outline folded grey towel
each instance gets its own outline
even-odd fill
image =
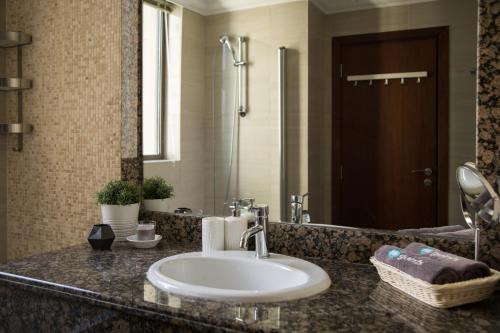
[[[397,233],[402,234],[416,235],[425,234],[436,234],[446,232],[453,232],[465,229],[465,227],[460,225],[452,225],[450,226],[446,226],[431,228],[407,229],[398,230]]]
[[[384,245],[376,251],[374,255],[377,260],[394,267],[414,277],[433,284],[442,284],[453,283],[459,281],[460,276],[455,270],[442,262],[425,256],[418,256],[408,253],[404,250],[394,246]]]
[[[485,264],[481,262],[454,255],[431,247],[421,243],[414,242],[409,244],[405,249],[406,253],[410,254],[418,258],[428,258],[454,269],[459,274],[461,282],[462,281],[489,276],[490,272],[489,267]]]

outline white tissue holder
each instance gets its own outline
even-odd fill
[[[500,278],[500,272],[490,269],[490,276],[453,283],[439,285],[426,282],[401,271],[394,267],[379,261],[373,257],[370,260],[376,268],[381,279],[385,282],[413,297],[425,303],[437,308],[448,308],[470,303],[479,302],[489,297],[495,290],[496,285]]]
[[[202,219],[202,252],[204,256],[208,256],[212,255],[215,251],[219,251],[224,250],[224,219],[219,217],[206,217]]]

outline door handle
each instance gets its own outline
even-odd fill
[[[430,168],[426,168],[422,170],[413,170],[410,172],[415,173],[422,173],[426,176],[428,177],[432,175],[433,173],[432,169]]]

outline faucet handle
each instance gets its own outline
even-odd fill
[[[250,209],[254,206],[255,202],[255,199],[253,198],[243,198],[239,200],[240,206],[242,208],[246,209]]]
[[[240,201],[235,199],[233,199],[232,203],[229,207],[231,210],[231,215],[234,217],[238,217],[241,215],[240,206]]]
[[[309,192],[306,193],[302,195],[291,195],[291,203],[296,203],[303,204],[304,200],[305,197],[309,196]]]
[[[224,213],[228,212],[227,211],[228,208],[231,215],[236,217],[240,216],[241,204],[240,200],[233,198],[231,202],[224,202]]]
[[[264,204],[255,204],[251,209],[257,218],[260,217],[262,217],[267,218],[269,214],[269,206]]]

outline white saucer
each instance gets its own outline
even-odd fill
[[[160,241],[162,238],[162,236],[158,234],[155,235],[155,239],[153,240],[138,240],[137,238],[137,234],[133,234],[135,235],[127,236],[126,240],[133,244],[134,247],[143,249],[155,247]]]

